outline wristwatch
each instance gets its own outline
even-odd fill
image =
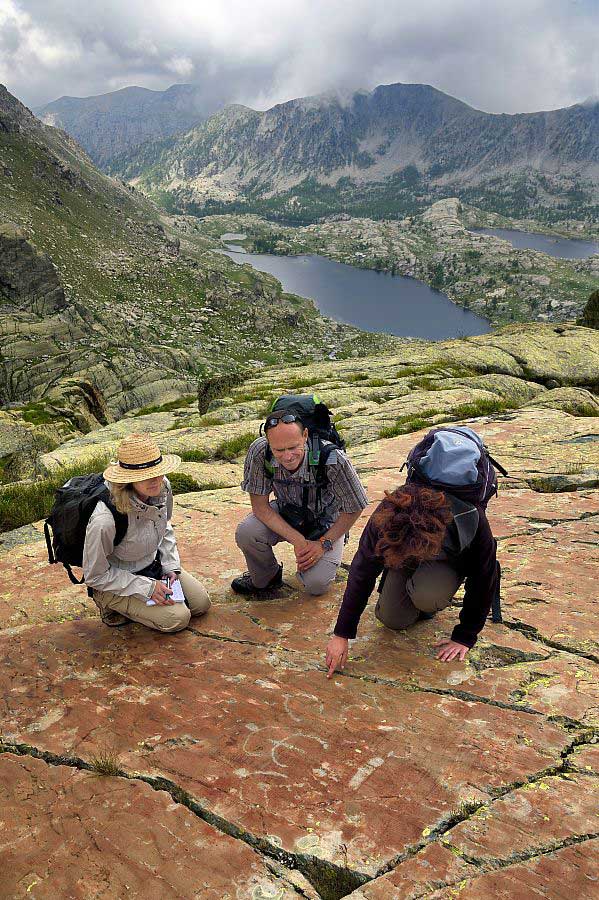
[[[321,538],[320,541],[322,545],[324,552],[328,552],[332,550],[333,548],[333,543],[330,539],[326,538]]]

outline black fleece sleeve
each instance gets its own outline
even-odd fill
[[[377,556],[375,550],[379,535],[372,523],[372,517],[367,524],[361,536],[358,549],[351,563],[347,584],[335,628],[334,634],[348,639],[356,637],[358,623],[373,590],[378,576],[384,568],[384,563],[382,557]]]
[[[466,574],[464,602],[459,616],[460,621],[452,631],[452,640],[472,648],[476,642],[477,637],[484,626],[490,610],[497,586],[496,543],[484,511],[479,508],[479,526],[470,547],[465,551],[460,562],[460,567]]]

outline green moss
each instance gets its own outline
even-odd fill
[[[596,417],[598,413],[596,408],[591,404],[584,403],[576,406],[576,409],[572,411],[572,414],[578,417]]]
[[[202,482],[199,487],[199,491],[207,491],[219,489],[223,489],[225,486],[220,482],[211,480],[206,482]]]
[[[430,421],[420,416],[406,416],[398,419],[395,425],[384,428],[379,432],[379,438],[389,438],[401,435],[422,429],[431,424]],[[437,415],[436,411],[429,411],[428,415]]]
[[[238,385],[242,382],[243,378],[240,372],[234,371],[221,375],[217,375],[207,378],[199,384],[198,391],[198,409],[201,414],[206,414],[212,401],[226,395],[234,387]]]
[[[369,379],[369,375],[366,373],[355,373],[347,376],[345,380],[350,383],[366,381]]]
[[[541,476],[531,477],[527,479],[527,483],[533,491],[540,493],[560,493],[563,489],[560,483],[559,475],[555,476]]]
[[[196,492],[200,490],[198,483],[194,478],[186,473],[180,472],[174,472],[169,475],[169,479],[172,489],[174,495],[192,492]]]
[[[27,422],[35,425],[39,425],[55,423],[59,419],[63,420],[63,416],[56,413],[48,408],[46,403],[40,401],[36,402],[31,402],[27,404],[22,408],[21,413],[22,418]]]
[[[465,404],[459,405],[446,412],[442,410],[430,409],[414,415],[406,415],[398,418],[393,426],[383,428],[379,434],[379,438],[389,438],[419,430],[428,426],[432,425],[431,418],[441,416],[448,422],[497,413],[513,407],[515,405],[499,399],[482,398]]]
[[[303,388],[312,386],[321,383],[323,380],[321,376],[314,376],[310,377],[299,377],[294,379],[288,383],[288,387],[294,390],[300,390]]]
[[[134,413],[135,418],[136,417],[162,412],[166,412],[189,406],[198,401],[196,395],[185,395],[178,399],[161,405],[145,406]]]
[[[200,424],[203,427],[208,427],[221,425],[225,424],[225,420],[221,417],[217,415],[211,414],[207,414],[201,417]]]
[[[507,409],[513,408],[517,405],[500,399],[481,398],[474,401],[454,407],[450,415],[450,419],[472,418],[501,412]]]
[[[208,460],[211,454],[207,450],[201,449],[192,449],[190,450],[179,451],[177,455],[184,461],[189,462],[204,462]]]
[[[213,454],[214,458],[230,461],[245,453],[256,438],[255,432],[247,432],[222,442],[215,448]]]
[[[419,377],[412,380],[410,386],[413,389],[432,391],[436,391],[444,389],[445,384],[441,380],[428,377]]]

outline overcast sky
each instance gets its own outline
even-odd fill
[[[599,95],[599,0],[269,0],[5,0],[0,0],[0,82],[28,106],[38,106],[63,95],[84,96],[108,92],[133,84],[161,91],[174,83],[196,82],[214,103],[240,102],[261,110],[281,101],[334,89],[351,90],[395,82],[426,82],[485,111],[512,112],[557,108]]]

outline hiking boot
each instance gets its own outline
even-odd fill
[[[116,627],[124,625],[131,621],[128,618],[114,610],[103,607],[93,598],[92,598],[100,613],[101,622],[110,627]]]
[[[259,588],[254,585],[249,572],[246,572],[232,581],[231,586],[234,592],[247,595],[256,594],[262,594],[282,586],[282,576],[283,566],[280,564],[276,573],[266,586]]]
[[[130,622],[128,618],[114,610],[103,609],[100,614],[102,622],[109,627],[115,627],[124,625]]]
[[[437,613],[428,613],[421,610],[419,610],[418,613],[418,617],[416,621],[429,620],[433,619],[436,614]]]

